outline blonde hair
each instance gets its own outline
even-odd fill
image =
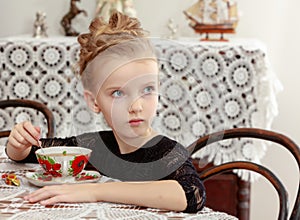
[[[77,73],[81,76],[88,64],[90,62],[99,54],[106,50],[108,48],[112,46],[123,42],[132,40],[137,38],[146,37],[149,33],[143,29],[138,19],[122,14],[121,12],[115,11],[111,16],[108,22],[106,22],[100,17],[95,18],[91,23],[89,27],[89,33],[85,33],[78,36],[78,41],[81,47],[80,51],[79,60],[77,64]]]

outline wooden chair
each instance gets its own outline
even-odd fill
[[[36,110],[40,112],[44,115],[47,122],[47,128],[48,128],[46,137],[53,137],[55,133],[55,119],[53,114],[48,107],[44,104],[40,102],[32,100],[20,99],[11,99],[9,100],[1,100],[0,103],[0,109],[4,109],[10,107],[18,107],[31,108]],[[0,131],[0,138],[7,137],[9,136],[10,132],[10,130],[6,130],[4,131]]]
[[[189,152],[192,154],[202,149],[208,144],[227,139],[236,138],[254,138],[269,141],[276,143],[285,148],[293,155],[298,165],[298,170],[300,170],[300,150],[296,143],[294,143],[291,139],[284,135],[276,132],[261,129],[251,128],[235,128],[223,131],[217,132],[200,138],[195,142],[188,147]],[[219,174],[237,169],[244,169],[253,171],[258,173],[264,176],[275,188],[278,194],[280,203],[278,219],[283,220],[288,219],[288,203],[287,192],[285,188],[281,182],[278,178],[272,171],[261,165],[250,162],[240,161],[234,161],[211,167],[203,171],[199,174],[201,179],[204,181],[214,176]],[[289,218],[291,220],[300,220],[300,193],[299,191],[300,183],[298,180],[298,188],[296,200]]]

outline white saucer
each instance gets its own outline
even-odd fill
[[[65,178],[55,178],[53,177],[49,174],[44,175],[44,171],[40,170],[41,171],[33,172],[27,172],[25,176],[28,181],[29,182],[34,185],[39,186],[53,185],[64,184],[74,184],[85,183],[98,182],[101,177],[100,173],[96,171],[88,171],[84,170],[79,174],[75,177]]]

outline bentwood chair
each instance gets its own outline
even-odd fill
[[[40,102],[32,100],[20,99],[11,99],[7,100],[0,100],[0,109],[3,109],[11,107],[18,108],[16,107],[29,108],[34,109],[43,114],[46,120],[47,124],[47,132],[46,136],[49,137],[53,137],[55,133],[55,119],[53,114],[49,108],[44,104]],[[0,131],[0,138],[7,137],[9,136],[10,132],[10,130],[2,130],[4,131]]]
[[[214,176],[225,172],[234,170],[239,169],[244,169],[256,172],[262,175],[273,185],[277,192],[279,197],[280,204],[278,218],[280,220],[284,220],[288,219],[293,220],[300,220],[300,193],[299,191],[300,183],[298,180],[298,185],[297,194],[295,202],[291,211],[291,215],[288,217],[289,210],[288,205],[288,195],[286,190],[284,186],[278,177],[269,169],[261,165],[252,162],[240,161],[232,161],[234,162],[229,162],[216,166],[211,167],[206,169],[199,173],[201,179],[204,181]],[[189,152],[192,154],[200,150],[209,144],[219,141],[227,139],[236,138],[254,138],[272,142],[276,143],[285,148],[292,154],[296,161],[298,166],[298,172],[300,169],[300,150],[296,143],[288,137],[282,134],[275,132],[261,129],[253,128],[235,128],[213,133],[200,138],[188,147]]]

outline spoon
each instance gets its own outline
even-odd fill
[[[37,141],[38,145],[36,145],[40,148],[43,148],[42,143],[40,140],[40,137]],[[40,135],[42,132],[41,133],[42,130],[40,126],[40,128]]]

